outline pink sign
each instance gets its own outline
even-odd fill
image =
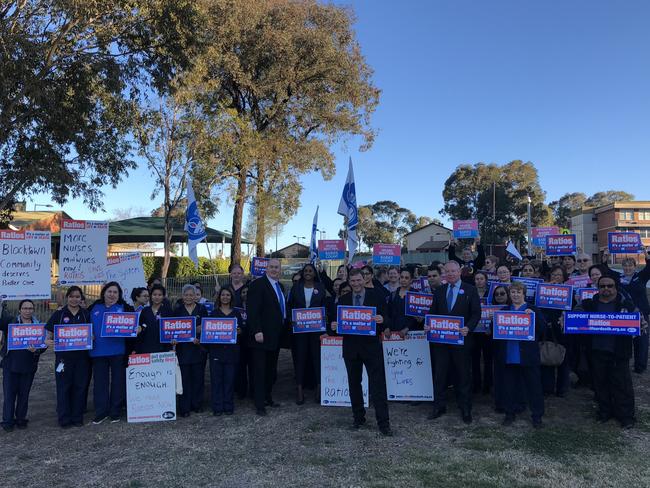
[[[375,244],[373,247],[373,265],[394,265],[399,266],[401,263],[401,246],[398,244]]]
[[[457,220],[453,221],[453,234],[454,238],[475,238],[479,236],[478,220],[472,219],[474,220]]]

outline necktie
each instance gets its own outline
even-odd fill
[[[355,298],[355,306],[361,306],[361,295],[356,295]]]
[[[286,318],[286,314],[284,298],[279,282],[275,283],[276,290],[278,297],[279,303],[283,318]]]
[[[448,287],[447,298],[448,311],[451,311],[453,303],[453,292],[454,286],[450,284]]]

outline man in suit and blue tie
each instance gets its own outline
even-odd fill
[[[272,387],[277,375],[277,364],[281,337],[287,316],[287,308],[284,288],[279,281],[281,273],[281,262],[277,259],[271,259],[268,263],[265,275],[254,281],[250,284],[247,298],[247,311],[250,340],[249,346],[252,352],[254,400],[257,414],[264,417],[267,413],[266,406],[276,407],[280,405],[272,400]]]
[[[433,344],[433,353],[435,364],[433,412],[429,415],[429,419],[435,419],[446,413],[446,391],[448,371],[450,366],[454,369],[455,386],[457,401],[463,421],[468,424],[472,422],[471,407],[471,334],[477,325],[481,317],[480,299],[475,287],[461,281],[461,269],[459,264],[454,261],[447,262],[444,268],[446,284],[435,290],[433,303],[429,314],[437,315],[458,316],[464,318],[464,326],[460,331],[465,340],[463,345]]]

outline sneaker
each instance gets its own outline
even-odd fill
[[[120,417],[111,417],[110,420],[111,423],[119,423],[121,421]]]
[[[108,419],[108,416],[105,416],[101,417],[95,417],[93,421],[92,422],[93,425],[99,425],[103,423],[104,421]]]
[[[14,430],[14,426],[12,425],[2,424],[2,429],[6,432],[8,433],[13,431]]]
[[[23,430],[27,428],[27,424],[25,423],[18,423],[20,424],[16,424],[16,428],[20,429],[18,430]]]
[[[388,426],[383,426],[379,427],[379,432],[384,436],[388,437],[392,437],[393,435],[393,433],[390,427]]]

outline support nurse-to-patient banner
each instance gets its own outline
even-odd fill
[[[51,233],[46,231],[26,231],[0,230],[0,297],[5,300],[34,299],[51,299]]]
[[[119,283],[123,290],[124,299],[130,304],[132,304],[131,293],[134,288],[141,287],[146,287],[146,282],[144,273],[142,257],[140,253],[129,253],[121,255],[109,257],[107,261],[105,282],[115,281]]]
[[[108,238],[108,222],[98,221],[88,221],[64,219],[61,226],[59,264],[59,284],[64,285],[75,285],[102,284],[105,280],[107,260]]]

